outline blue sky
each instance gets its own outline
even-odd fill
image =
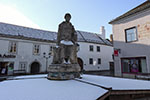
[[[108,24],[108,22],[122,14],[133,8],[146,1],[147,0],[0,0],[0,6],[5,6],[10,8],[9,10],[5,10],[5,7],[3,7],[0,11],[1,13],[0,17],[3,13],[3,17],[8,20],[7,23],[9,23],[8,19],[12,19],[10,23],[18,24],[19,23],[24,26],[24,23],[25,24],[29,21],[28,25],[25,25],[26,26],[30,26],[34,25],[35,27],[38,26],[38,28],[45,29],[43,30],[57,31],[58,25],[58,24],[64,20],[63,15],[68,12],[72,14],[72,19],[71,21],[73,25],[74,25],[76,30],[80,30],[90,32],[99,33],[100,26],[105,26],[106,31],[107,35],[106,35],[108,39],[110,37],[109,36],[112,32],[112,26]],[[0,19],[0,21],[4,21],[6,20]],[[16,10],[16,12],[12,11]]]

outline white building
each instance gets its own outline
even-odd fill
[[[9,24],[4,23],[0,23],[0,71],[3,72],[3,69],[8,68],[8,73],[39,73],[46,72],[47,67],[51,64],[52,60],[52,56],[50,57],[49,53],[53,52],[52,51],[52,48],[55,44],[56,39],[57,35],[56,32],[52,32],[43,30],[36,29],[25,27]],[[81,31],[77,31],[78,37],[78,42],[80,45],[80,49],[78,53],[78,59],[79,63],[84,70],[88,71],[92,71],[109,70],[109,63],[113,61],[112,59],[113,49],[112,44],[108,41],[104,39],[101,38],[100,35]]]

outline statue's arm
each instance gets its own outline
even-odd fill
[[[73,42],[76,43],[77,41],[77,33],[74,28],[73,26]]]
[[[61,40],[61,25],[59,25],[57,36],[57,45],[59,45]]]

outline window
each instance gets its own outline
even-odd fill
[[[20,62],[19,70],[21,70],[25,71],[26,69],[27,63],[25,62]]]
[[[97,46],[97,52],[100,52],[100,46]]]
[[[147,73],[147,72],[146,57],[138,57],[134,58],[124,58],[120,61],[122,61],[122,71],[126,73]]]
[[[93,58],[89,58],[89,64],[93,64]]]
[[[132,27],[134,28],[127,29],[125,30],[126,38],[126,42],[132,42],[137,40],[137,32],[136,27]]]
[[[89,51],[94,51],[94,49],[93,45],[90,45],[89,47]]]
[[[98,58],[98,64],[101,64],[101,58]]]
[[[36,55],[38,55],[40,52],[40,45],[36,44],[34,44],[33,50],[33,54]]]
[[[17,43],[13,41],[14,42],[10,42],[9,49],[9,53],[16,53],[17,51]]]
[[[9,62],[8,70],[13,70],[14,68],[14,63],[12,61],[10,64]]]
[[[54,46],[50,46],[50,53],[52,53],[53,47]]]

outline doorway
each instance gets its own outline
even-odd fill
[[[82,72],[83,70],[83,64],[84,64],[82,59],[80,58],[78,58],[78,63],[80,66]]]
[[[31,74],[36,74],[40,72],[40,64],[37,62],[33,62],[31,65]]]
[[[0,62],[0,75],[9,75],[11,71],[11,74],[13,74],[14,64],[14,62]]]

